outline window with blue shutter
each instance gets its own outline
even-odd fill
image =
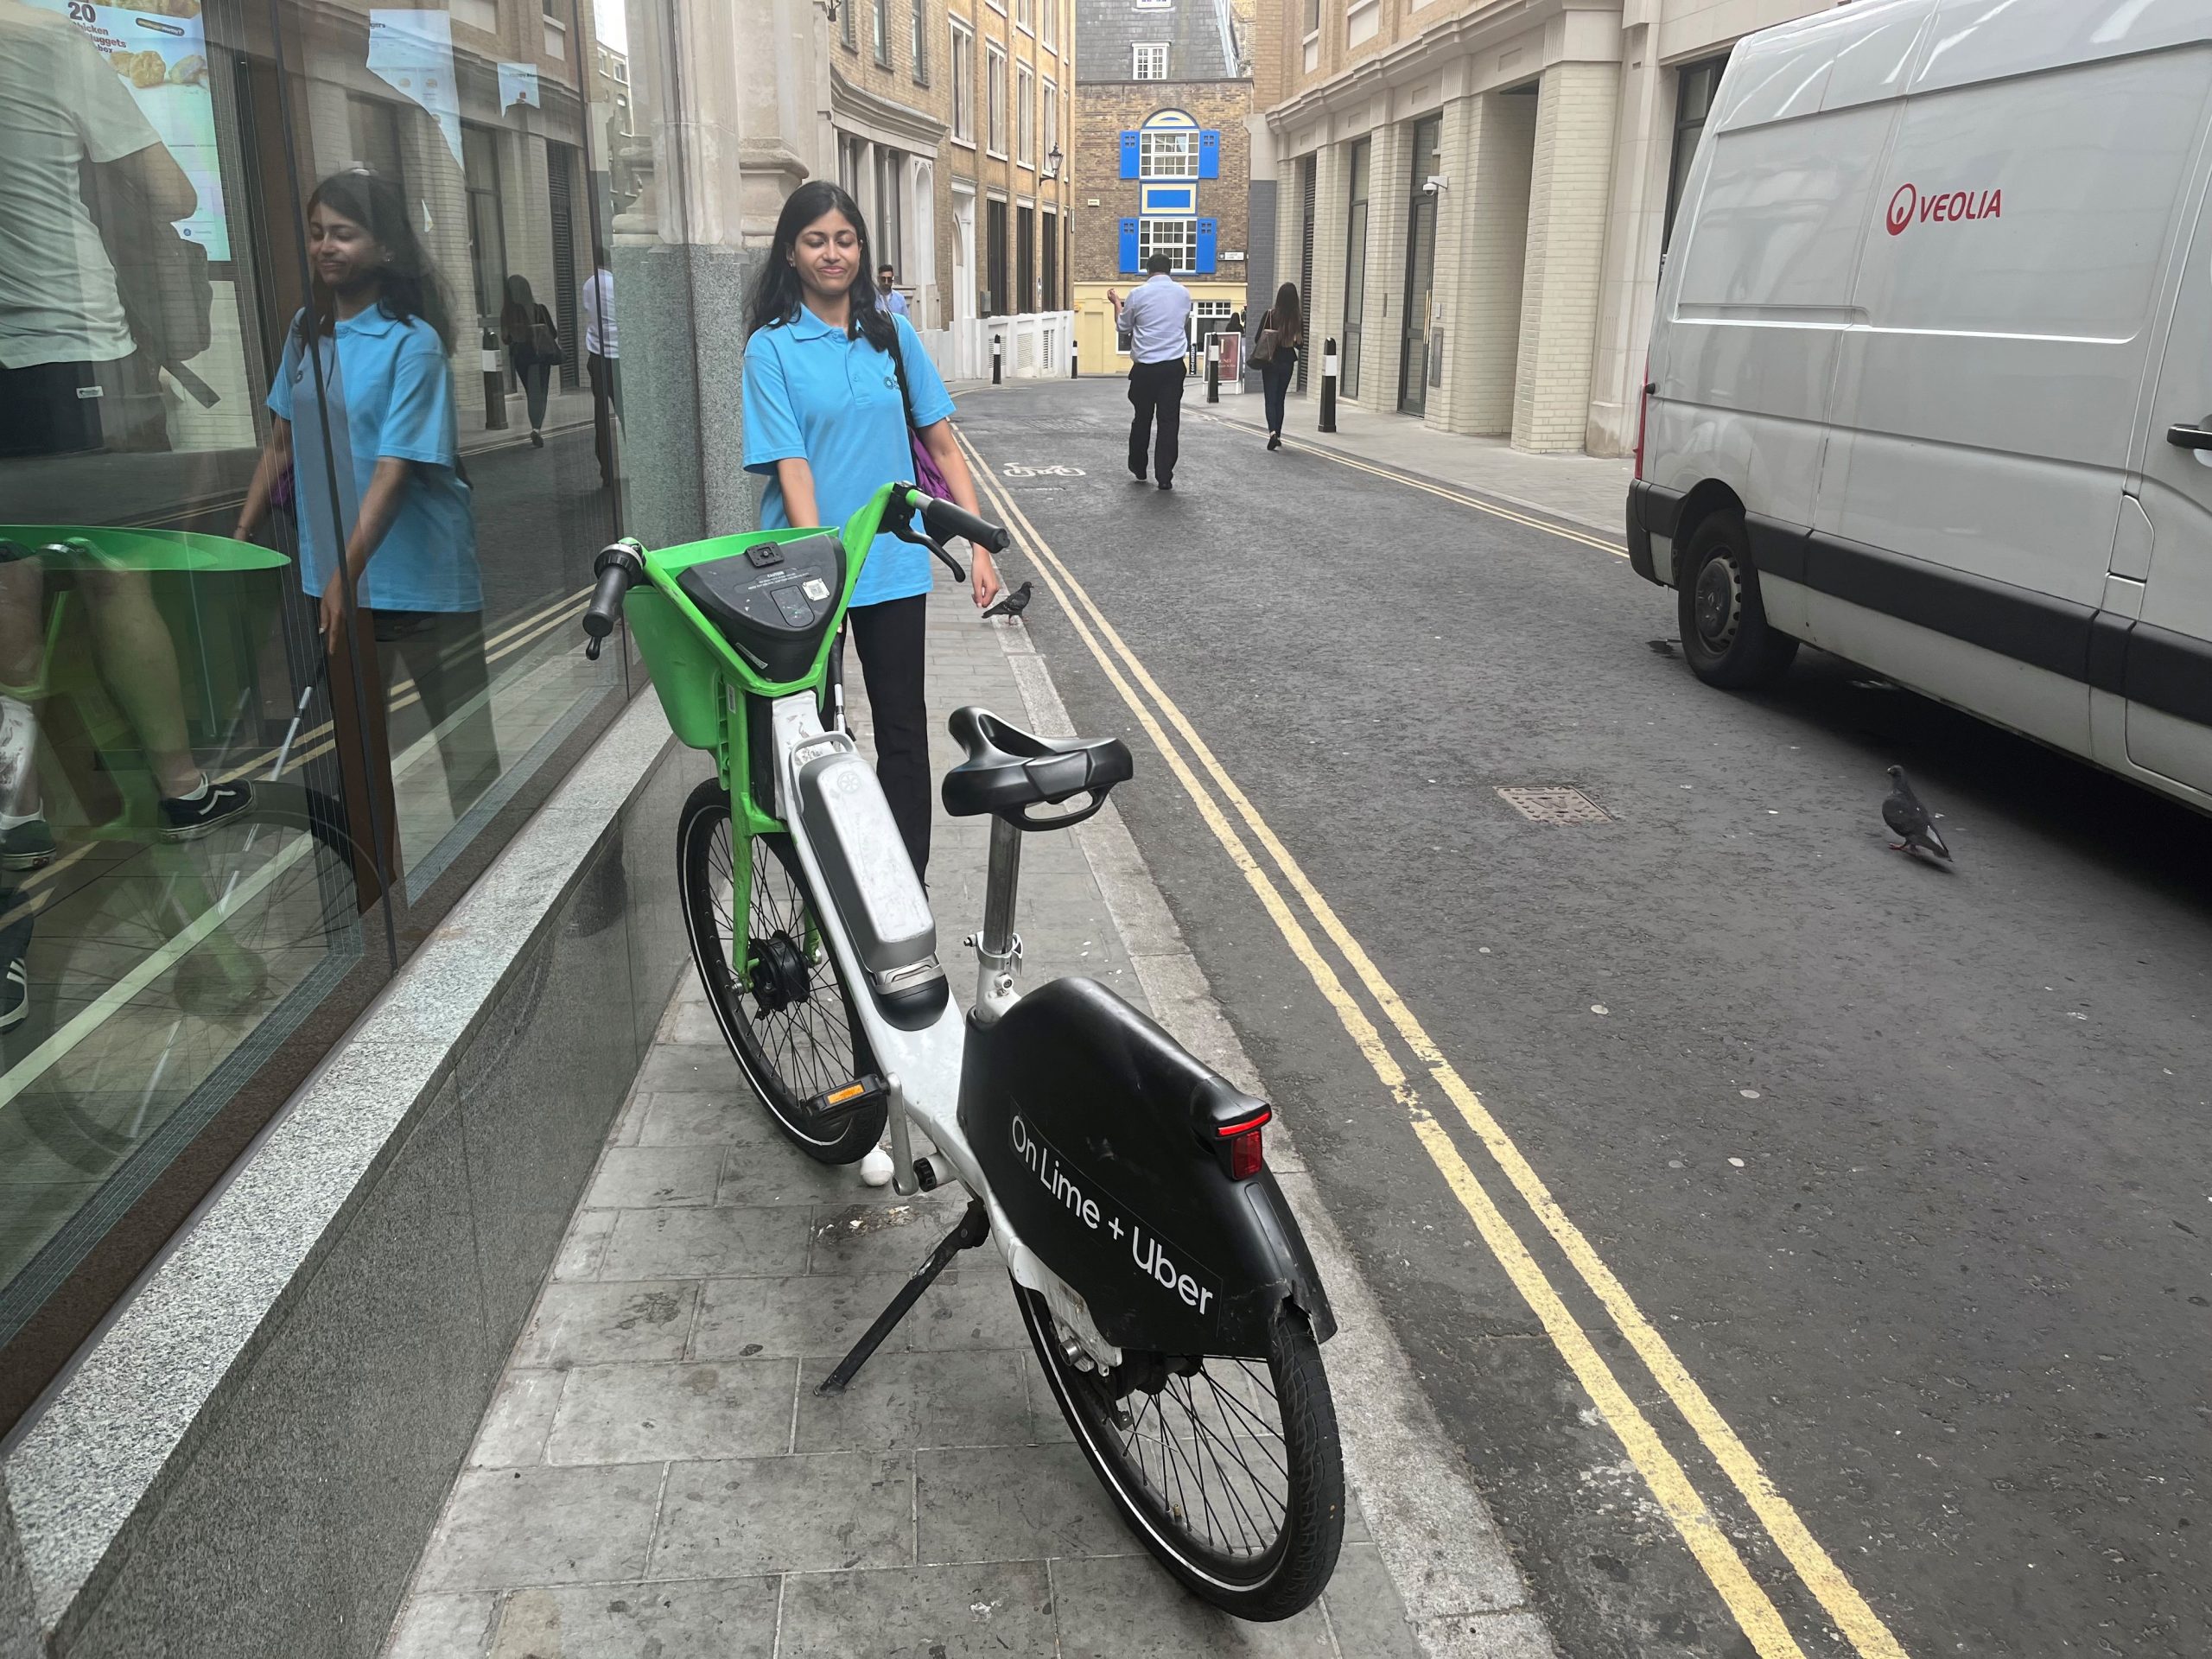
[[[1203,180],[1217,179],[1220,175],[1220,131],[1209,130],[1201,132],[1199,141],[1199,177]]]
[[[1139,134],[1134,130],[1124,130],[1120,133],[1120,177],[1123,180],[1135,180],[1140,176],[1139,151]]]
[[[1139,270],[1138,236],[1138,219],[1123,217],[1119,222],[1119,270],[1125,273],[1135,273]]]
[[[1196,257],[1193,269],[1196,275],[1211,275],[1216,270],[1217,220],[1211,218],[1200,218],[1196,222]]]

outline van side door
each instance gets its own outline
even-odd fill
[[[2109,607],[2126,640],[2118,686],[2126,696],[2126,753],[2128,764],[2212,795],[2212,180],[2199,168],[2195,224],[2148,409],[2139,489],[2141,513],[2148,520],[2130,547],[2125,536],[2115,550]],[[2137,607],[2132,628],[2124,625],[2131,603]]]

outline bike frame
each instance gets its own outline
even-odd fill
[[[906,485],[885,486],[839,532],[849,567],[844,589],[807,673],[791,681],[769,681],[725,641],[677,585],[677,576],[693,565],[737,556],[764,543],[799,541],[823,534],[817,529],[772,531],[639,553],[651,585],[631,588],[624,610],[678,737],[715,755],[719,780],[730,794],[734,912],[747,914],[753,880],[752,839],[762,834],[787,833],[806,877],[817,925],[852,995],[852,1007],[887,1084],[895,1189],[905,1197],[921,1191],[911,1145],[918,1128],[958,1180],[985,1207],[991,1235],[1015,1281],[1041,1295],[1104,1371],[1121,1363],[1122,1351],[1101,1337],[1084,1300],[1026,1245],[995,1195],[957,1120],[966,1034],[963,1011],[952,995],[926,1027],[906,1030],[883,1017],[868,990],[868,978],[798,804],[799,771],[824,756],[857,749],[849,734],[823,726],[820,702],[832,652],[869,550],[901,490],[914,505],[925,499]],[[980,1020],[994,1021],[1018,1000],[1013,983],[1020,950],[1010,924],[1018,886],[1020,830],[994,818],[985,926],[979,937],[976,1005]],[[735,963],[741,982],[753,964]]]

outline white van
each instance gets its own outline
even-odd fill
[[[1677,593],[1684,654],[1708,683],[1741,687],[1781,673],[1802,640],[1870,666],[1902,684],[2212,809],[2212,0],[1861,0],[1745,39],[1735,49],[1682,194],[1658,296],[1627,530],[1635,569]]]

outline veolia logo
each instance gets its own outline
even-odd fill
[[[1973,222],[2002,216],[2002,189],[1942,191],[1923,193],[1910,182],[1900,185],[1891,197],[1885,213],[1885,226],[1890,236],[1898,236],[1913,224]]]

